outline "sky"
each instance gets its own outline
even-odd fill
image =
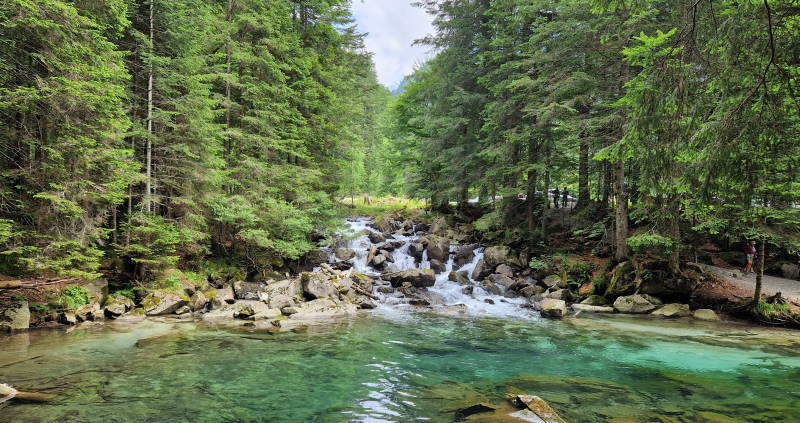
[[[414,40],[424,37],[433,32],[431,24],[432,18],[422,9],[411,6],[411,0],[353,0],[353,11],[360,32],[367,32],[366,45],[369,50],[374,53],[374,60],[379,81],[390,89],[395,89],[406,75],[410,74],[416,65],[421,64],[429,56],[430,46],[412,46]]]

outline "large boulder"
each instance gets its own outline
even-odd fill
[[[258,300],[261,287],[259,283],[251,282],[238,281],[233,283],[233,287],[234,293],[236,299],[247,300]]]
[[[663,271],[650,272],[647,278],[642,278],[638,291],[639,293],[653,295],[669,301],[688,301],[698,285],[697,279],[682,277],[674,277]]]
[[[397,287],[406,282],[410,283],[413,287],[432,287],[435,283],[435,275],[432,270],[420,269],[410,269],[401,272],[385,273],[382,276],[383,279],[389,281],[393,287]]]
[[[529,299],[536,296],[543,294],[545,290],[543,287],[536,285],[529,285],[519,291],[520,295],[524,296],[524,297]]]
[[[541,315],[545,317],[560,318],[566,316],[568,312],[566,306],[566,302],[562,300],[549,298],[545,298],[541,303]]]
[[[491,247],[485,249],[483,259],[485,263],[486,268],[491,270],[489,271],[493,273],[494,271],[499,265],[508,263],[511,252],[509,248],[505,246],[497,246]]]
[[[514,276],[514,272],[512,268],[509,265],[505,264],[500,264],[496,269],[495,271],[496,273],[504,275],[508,277],[512,277]]]
[[[355,251],[349,248],[337,248],[335,251],[335,257],[340,260],[349,260],[355,257]]]
[[[699,309],[694,311],[693,316],[696,319],[710,321],[719,321],[721,320],[717,314],[713,310],[707,309]]]
[[[116,318],[133,309],[135,305],[131,299],[125,296],[118,294],[108,295],[103,306],[103,311],[106,317],[111,318]]]
[[[566,283],[560,276],[556,275],[551,275],[544,278],[542,282],[545,287],[552,289],[562,289],[567,287]]]
[[[429,260],[437,260],[443,263],[449,262],[449,241],[445,238],[434,236],[430,236],[422,239],[426,246],[427,255]]]
[[[369,239],[371,243],[376,244],[382,243],[386,241],[386,236],[381,233],[377,232],[369,231],[368,236]]]
[[[329,258],[327,253],[319,249],[315,249],[306,254],[305,259],[306,268],[312,269],[321,265],[322,264],[327,262]]]
[[[421,262],[425,248],[423,244],[419,242],[414,242],[409,245],[408,250],[408,254],[414,258],[416,263]]]
[[[604,296],[612,298],[632,294],[636,289],[636,275],[633,267],[630,262],[622,262],[615,267],[611,273],[609,283],[604,294]]]
[[[152,316],[172,314],[181,307],[188,304],[189,298],[172,292],[164,291],[156,291],[149,294],[142,300],[141,304],[147,316]]]
[[[608,302],[606,298],[602,296],[596,295],[590,295],[582,301],[581,300],[581,304],[593,306],[604,306],[608,304]]]
[[[648,313],[656,309],[657,305],[654,304],[642,295],[635,294],[633,295],[618,297],[614,303],[614,308],[620,312],[637,314]]]
[[[456,251],[454,259],[454,268],[458,269],[471,262],[475,258],[475,253],[476,245],[465,245],[459,247]]]
[[[655,316],[659,316],[667,318],[671,318],[686,317],[691,316],[690,305],[684,304],[671,303],[673,304],[667,304],[655,310],[651,314]]]
[[[329,276],[321,272],[312,273],[306,272],[301,275],[301,280],[303,291],[310,299],[315,299],[331,297],[336,295],[337,291]]]
[[[357,308],[355,305],[346,303],[342,304],[333,301],[330,299],[324,298],[310,301],[294,307],[287,307],[283,309],[284,314],[288,314],[290,319],[299,320],[316,320],[333,318],[338,317],[353,316],[357,314]]]
[[[199,311],[204,310],[209,301],[205,294],[203,292],[197,291],[190,297],[189,306],[192,311]]]
[[[421,306],[435,306],[444,304],[444,298],[442,295],[435,293],[423,288],[417,288],[405,285],[398,290],[400,292],[407,298],[410,305]]]
[[[572,296],[569,289],[557,289],[545,294],[545,298],[560,299],[558,300],[570,301]]]
[[[75,315],[79,321],[93,321],[104,317],[102,308],[99,303],[95,302],[91,302],[80,307],[75,310]]]
[[[455,282],[462,285],[470,285],[471,283],[469,277],[468,272],[464,271],[453,271],[455,272],[450,272],[448,276],[448,280]]]
[[[379,231],[383,233],[390,233],[396,231],[400,227],[399,223],[390,215],[382,215],[374,220],[371,226]]]
[[[260,301],[248,300],[240,300],[233,304],[234,313],[234,317],[242,319],[251,320],[273,319],[283,315],[279,309],[272,309],[266,304]]]
[[[235,300],[235,295],[232,287],[225,287],[212,290],[205,294],[209,299],[213,308],[218,308],[223,306],[226,304],[232,304]]]
[[[489,294],[494,295],[502,295],[502,291],[496,284],[491,281],[487,279],[488,280],[484,280],[480,283],[480,287]]]
[[[475,280],[479,281],[484,279],[493,273],[494,269],[489,267],[486,262],[484,258],[483,258],[478,261],[472,273],[471,278]]]
[[[0,298],[0,330],[17,330],[28,329],[30,326],[30,313],[28,301],[5,298]]]
[[[504,289],[507,289],[516,283],[516,281],[510,277],[504,274],[491,274],[488,279],[495,284],[504,287]]]
[[[434,273],[439,274],[445,272],[447,268],[446,264],[436,259],[431,259],[430,262],[430,266]]]
[[[300,279],[291,279],[275,282],[270,284],[264,288],[264,297],[261,299],[270,299],[277,295],[282,295],[291,298],[302,297],[303,291],[302,283]]]

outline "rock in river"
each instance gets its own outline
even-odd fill
[[[547,317],[561,318],[567,315],[567,310],[565,301],[556,299],[549,298],[545,298],[541,303],[541,312],[542,316]]]
[[[142,300],[141,304],[144,309],[146,315],[151,316],[171,314],[181,307],[188,304],[189,298],[183,296],[179,296],[175,293],[164,291],[156,291],[149,294]]]
[[[349,260],[355,257],[355,251],[351,249],[347,248],[337,248],[335,251],[335,255],[337,259],[342,260]]]
[[[633,295],[618,297],[614,303],[614,308],[620,312],[625,313],[635,313],[633,314],[649,313],[657,307],[643,295],[635,294]]]
[[[301,275],[301,282],[304,293],[313,299],[324,298],[335,296],[337,292],[336,288],[328,276],[320,272],[314,273],[306,272]]]
[[[691,316],[690,306],[686,304],[668,304],[652,312],[652,315],[659,316],[667,318],[671,318],[686,317]]]
[[[405,281],[416,287],[432,287],[435,283],[435,276],[433,271],[424,269],[410,269],[401,272],[385,273],[381,276],[384,280],[388,279],[393,287],[401,286]]]
[[[8,303],[0,303],[0,330],[11,330],[28,329],[30,324],[30,314],[28,302],[23,300],[12,300],[8,300]]]

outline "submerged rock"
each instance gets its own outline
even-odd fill
[[[632,313],[637,314],[648,313],[655,309],[656,305],[651,302],[643,295],[633,294],[635,295],[624,296],[618,297],[614,303],[614,308],[620,312],[625,313]]]
[[[615,308],[608,306],[599,306],[583,304],[573,304],[572,306],[573,310],[577,311],[599,313],[615,313]]]
[[[460,408],[455,411],[455,420],[459,421],[463,420],[472,415],[481,413],[492,412],[498,408],[486,403],[478,403],[466,407]]]
[[[510,415],[527,421],[539,423],[567,423],[548,403],[538,396],[530,395],[518,395],[508,394],[509,400],[515,407],[524,409],[521,411]]]
[[[541,315],[545,317],[560,318],[566,316],[568,313],[565,301],[557,299],[545,298],[541,303]]]

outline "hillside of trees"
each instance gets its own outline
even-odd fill
[[[260,268],[302,255],[312,248],[310,234],[335,219],[334,195],[346,188],[355,163],[361,163],[367,140],[374,136],[373,122],[388,101],[388,90],[376,83],[372,62],[352,21],[347,0],[238,0],[216,1],[194,0],[9,0],[0,4],[0,217],[0,273],[9,275],[64,274],[91,280],[108,259],[138,280],[157,279],[159,271],[211,256],[233,258],[238,264]]]
[[[195,266],[213,257],[255,270],[276,269],[314,249],[316,241],[340,221],[337,199],[372,194],[426,199],[433,210],[446,210],[476,197],[486,210],[474,227],[504,233],[504,241],[538,249],[547,244],[548,189],[566,187],[577,199],[573,212],[610,234],[611,253],[619,260],[637,252],[658,251],[677,269],[686,243],[709,238],[736,243],[757,238],[759,249],[793,255],[800,246],[800,7],[793,0],[732,1],[425,0],[417,3],[435,17],[435,32],[419,42],[436,54],[403,82],[395,95],[377,83],[370,54],[353,22],[348,0],[79,0],[7,0],[0,7],[0,273],[8,275],[64,274],[90,280],[111,267],[138,281],[157,280],[166,269]]]

